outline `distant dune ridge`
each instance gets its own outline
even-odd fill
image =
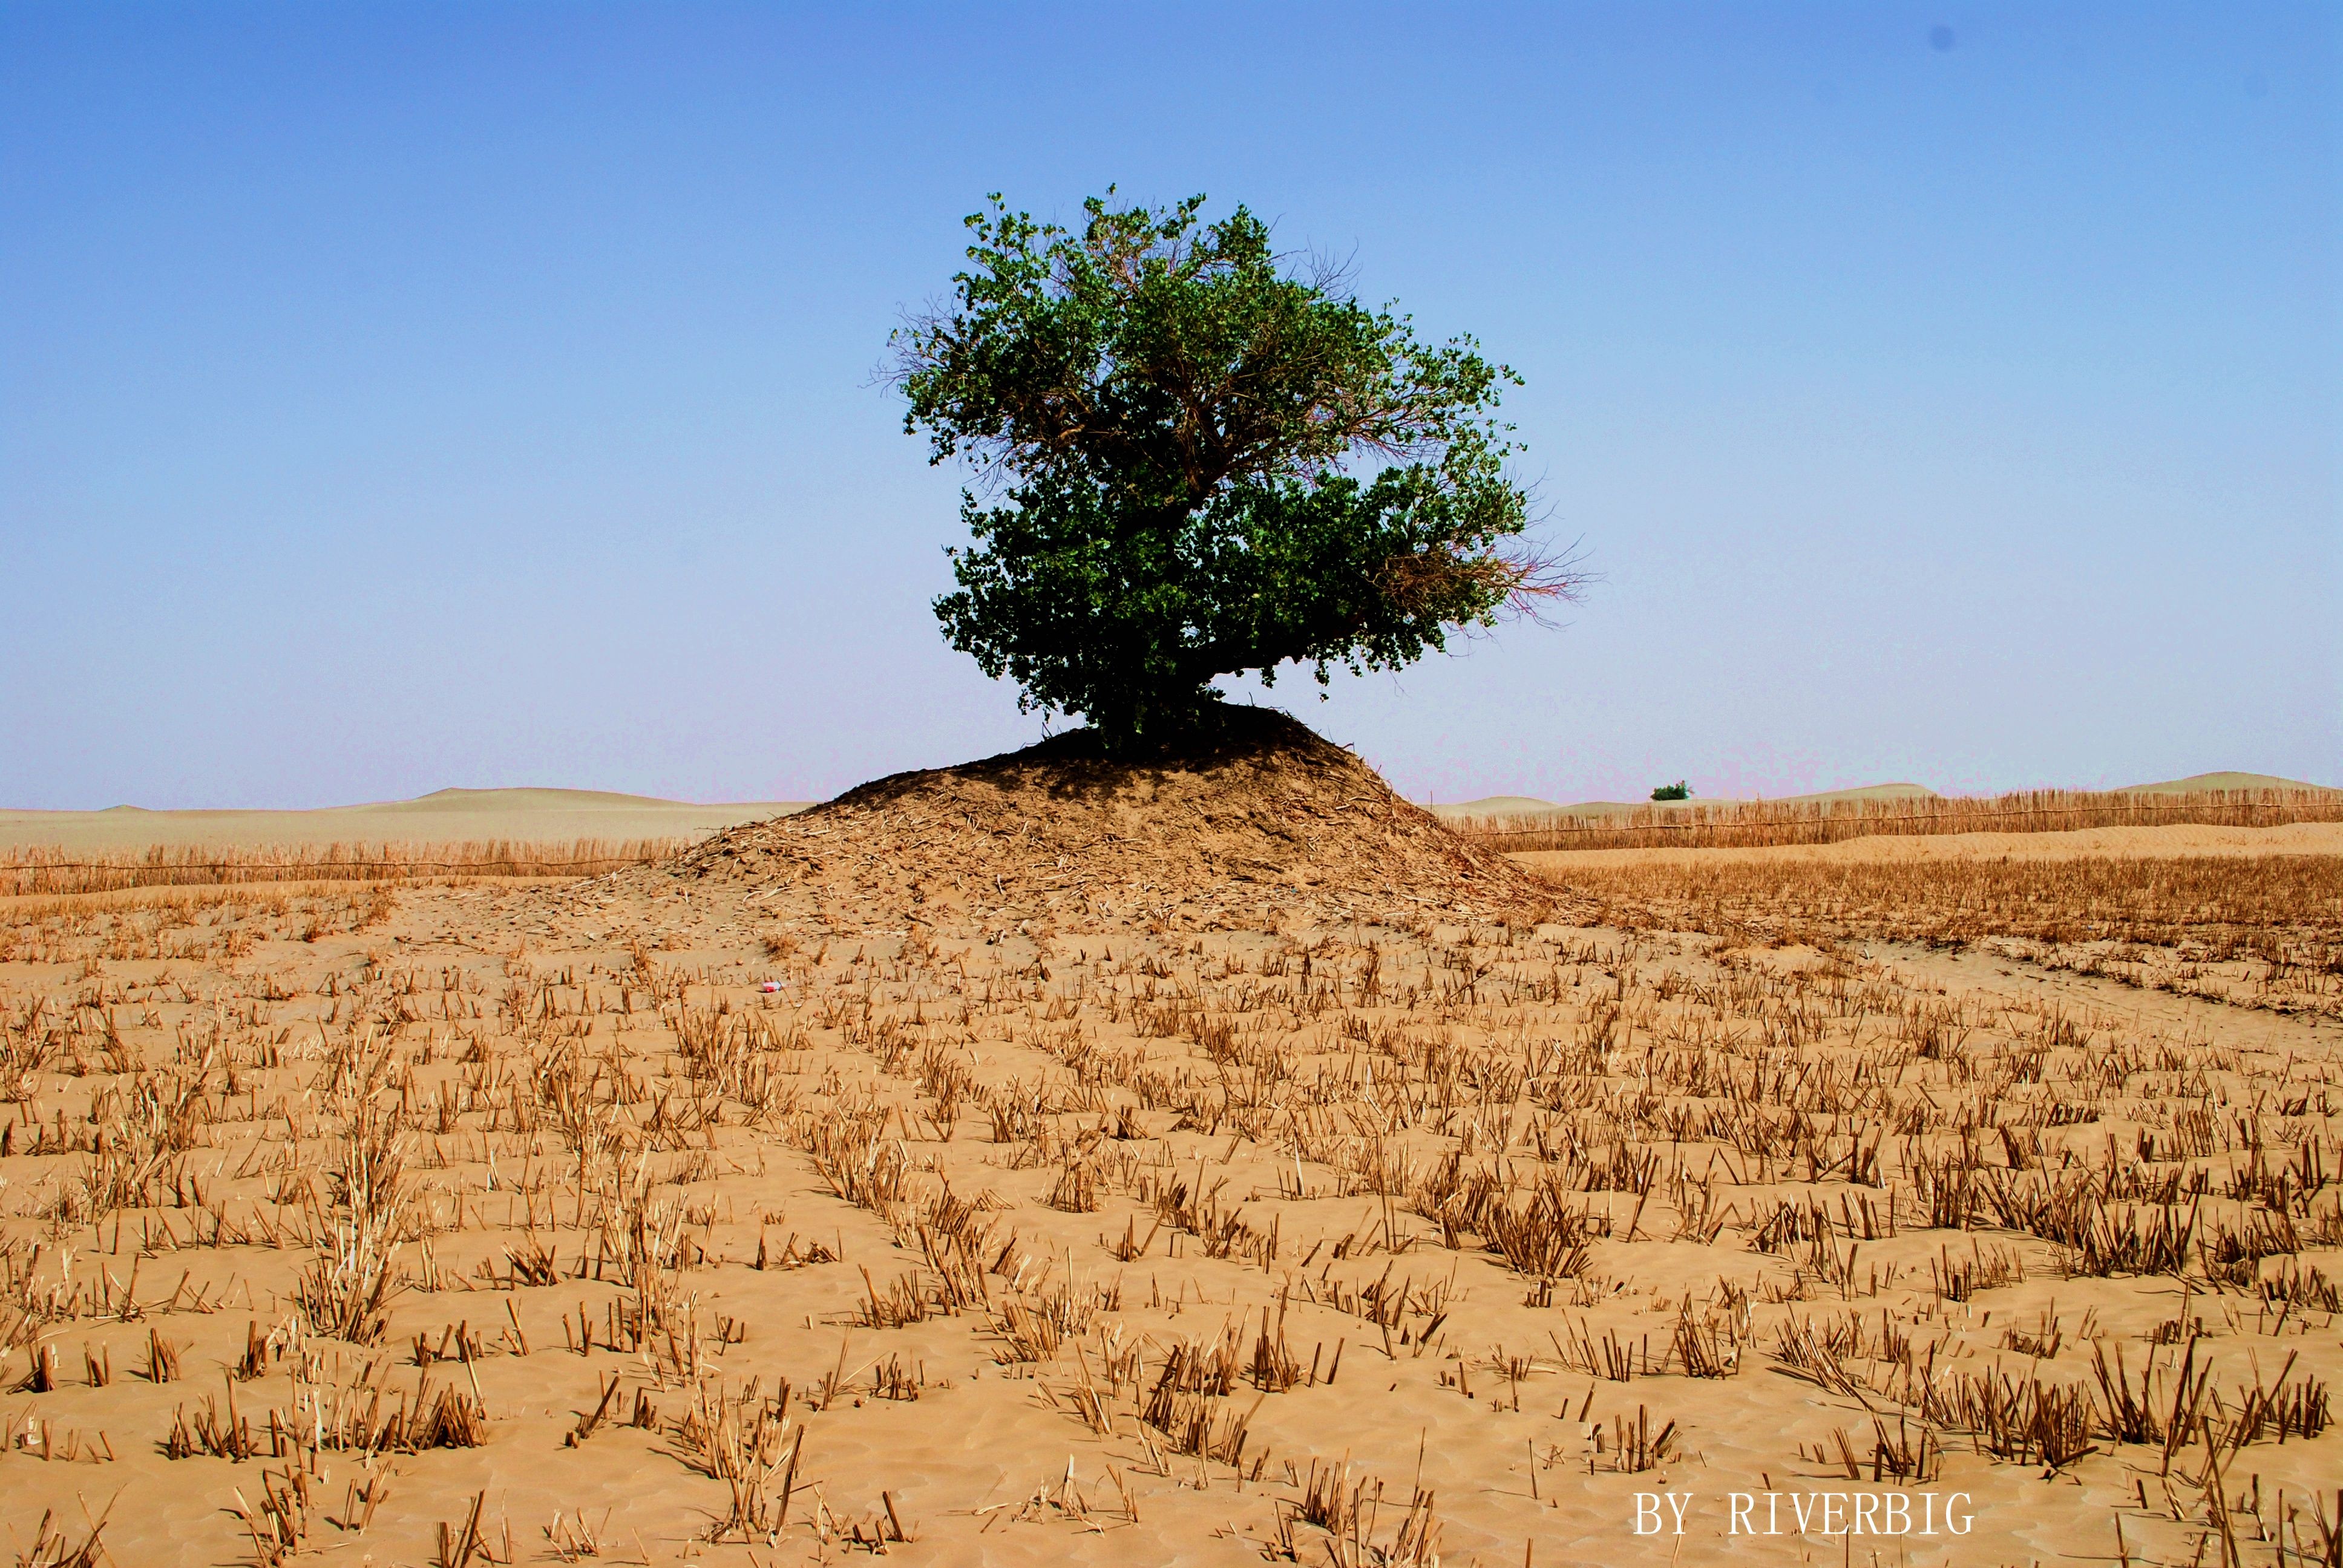
[[[2173,794],[2216,790],[2227,791],[2269,789],[2310,790],[2339,794],[2343,791],[2328,787],[2261,774],[2228,771],[2200,774],[2183,779],[2129,787],[2125,792],[2138,794]]]
[[[543,788],[447,789],[413,799],[302,810],[151,810],[125,805],[100,811],[39,811],[0,809],[0,845],[111,851],[140,849],[156,844],[236,848],[501,840],[536,843],[694,837],[805,809],[809,801],[771,801],[702,804],[612,792]]]

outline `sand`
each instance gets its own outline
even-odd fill
[[[1298,770],[1242,754],[1192,768],[1089,771],[1054,793],[1034,758],[887,781],[818,814],[729,832],[675,864],[556,887],[176,890],[0,910],[0,1332],[1,1511],[26,1545],[45,1508],[78,1541],[85,1499],[125,1565],[254,1562],[246,1513],[303,1477],[301,1561],[425,1564],[478,1496],[494,1558],[525,1562],[1116,1563],[2115,1562],[2175,1563],[2321,1550],[2308,1499],[2343,1474],[2343,1436],[2237,1428],[2242,1389],[2343,1377],[2334,1302],[2304,1281],[2343,1281],[2336,1173],[2343,1053],[2332,1022],[1918,948],[1725,949],[1705,936],[1574,926],[1565,894],[1449,841],[1332,759]],[[2080,1454],[2007,1451],[1952,1407],[2004,1375],[2097,1403],[2093,1343],[2167,1397],[2184,1348],[2221,1401],[2210,1442],[2122,1443],[2087,1420]],[[2141,1182],[2207,1171],[2182,1271],[2092,1271],[2047,1222],[2011,1224],[2003,1211],[2079,1177]],[[418,1379],[466,1412],[481,1442],[375,1455],[311,1440],[417,1404]],[[395,1287],[376,1323],[338,1322],[337,1273],[374,1217]],[[2142,868],[2216,829],[2089,840]],[[2288,1246],[2240,1267],[2220,1247],[2276,1213]],[[258,1453],[206,1454],[233,1403]],[[150,1333],[178,1348],[176,1381],[143,1377]],[[1734,1535],[1735,1492],[1782,1533]],[[1899,1442],[1924,1450],[1921,1474],[1889,1474]],[[55,1387],[27,1385],[42,1346],[55,1352]]]

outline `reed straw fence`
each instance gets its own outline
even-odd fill
[[[667,859],[694,841],[687,837],[622,839],[585,839],[561,842],[493,840],[423,843],[347,843],[244,847],[160,845],[128,851],[99,852],[24,845],[0,849],[0,896],[73,894],[138,888],[308,881],[374,883],[452,877],[586,877]]]
[[[1469,819],[1455,826],[1504,852],[1654,848],[1745,848],[1825,844],[1873,836],[2063,831],[2108,827],[2187,825],[2262,828],[2298,822],[2343,822],[2343,789],[2263,789],[2145,796],[2118,792],[2036,790],[1994,796],[1846,800],[1791,805],[1759,801],[1714,805],[1639,807],[1624,814],[1579,815],[1566,812]]]

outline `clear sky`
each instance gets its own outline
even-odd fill
[[[1550,531],[1604,577],[1561,628],[1515,627],[1406,673],[1276,693],[1417,797],[1619,798],[1683,777],[1700,793],[1791,792],[1899,779],[1955,789],[2126,783],[2230,767],[2343,783],[2338,18],[2334,4],[1362,6],[110,5],[0,6],[0,806],[307,806],[402,797],[448,785],[562,784],[713,799],[821,797],[875,774],[1010,749],[1040,729],[936,634],[960,476],[930,467],[873,373],[898,311],[943,291],[984,193],[1061,217],[1094,191],[1250,205],[1290,244],[1352,255],[1362,294],[1410,309],[1427,336],[1469,331],[1528,379],[1508,400]]]

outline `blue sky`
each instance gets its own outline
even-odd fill
[[[798,798],[1024,743],[1039,726],[935,633],[960,476],[930,467],[873,373],[898,311],[943,291],[984,193],[1061,216],[1095,191],[1251,206],[1289,243],[1351,255],[1362,294],[1399,302],[1432,337],[1469,330],[1528,379],[1509,400],[1551,536],[1581,546],[1602,581],[1558,628],[1515,626],[1406,672],[1276,694],[1418,797],[1618,798],[1682,777],[1702,793],[1786,793],[1898,778],[1955,789],[2114,784],[2232,767],[2343,783],[2338,23],[2333,5],[1864,5],[1448,7],[10,5],[0,23],[0,806],[295,806],[403,797],[447,785],[560,784],[709,799]]]

